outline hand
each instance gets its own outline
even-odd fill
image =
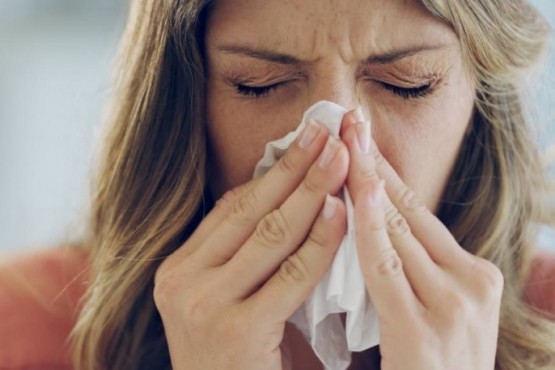
[[[381,364],[381,370],[494,370],[503,279],[501,272],[490,262],[472,255],[461,248],[448,230],[423,204],[404,183],[371,141],[370,122],[361,122],[360,113],[350,112],[343,118],[342,137],[349,149],[350,165],[347,184],[354,203],[357,239],[357,249],[367,289],[379,315]]]
[[[341,200],[327,194],[336,194],[345,182],[348,169],[348,154],[345,145],[339,140],[330,138],[326,129],[318,125],[308,125],[305,131],[280,160],[266,175],[226,194],[205,218],[185,244],[166,259],[157,270],[155,278],[154,299],[163,321],[170,352],[173,369],[201,370],[220,369],[240,370],[259,369],[288,369],[291,365],[283,345],[285,322],[306,299],[328,269],[346,231],[346,210]]]

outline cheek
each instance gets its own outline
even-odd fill
[[[374,114],[373,137],[380,151],[408,186],[414,190],[423,200],[429,209],[436,211],[449,176],[454,165],[472,114],[473,102],[472,90],[468,89],[467,93],[458,95],[447,90],[442,94],[417,107],[408,104],[403,108],[393,110],[384,107],[376,109]]]
[[[373,136],[381,152],[408,185],[413,188],[432,210],[436,209],[450,172],[453,166],[472,112],[473,102],[473,90],[461,80],[447,82],[437,95],[421,101],[403,102],[398,99],[385,101],[375,100],[373,106]],[[280,138],[297,127],[298,121],[306,107],[300,99],[285,109],[283,105],[265,104],[256,101],[248,102],[239,99],[229,92],[214,86],[208,90],[207,103],[207,125],[211,152],[210,167],[210,185],[216,196],[251,179],[254,167],[263,154],[265,143]]]
[[[209,89],[207,99],[207,123],[210,153],[210,184],[216,196],[221,196],[225,191],[247,182],[251,179],[256,164],[262,156],[267,142],[278,139],[296,128],[298,119],[302,113],[302,107],[292,107],[287,110],[265,111],[256,106],[256,102],[249,103],[241,102],[236,97],[226,96],[224,92]]]

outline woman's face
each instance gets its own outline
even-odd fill
[[[372,120],[372,135],[380,151],[402,178],[426,203],[430,209],[435,210],[471,117],[473,106],[474,89],[463,67],[459,41],[452,30],[429,14],[418,1],[389,0],[294,0],[286,1],[226,0],[216,3],[208,20],[206,39],[206,50],[208,61],[207,120],[211,152],[211,186],[216,196],[251,179],[255,165],[262,155],[267,142],[280,138],[297,127],[304,111],[319,99],[333,101],[349,109],[360,106]]]

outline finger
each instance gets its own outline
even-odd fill
[[[403,216],[392,203],[386,193],[383,195],[384,201],[386,230],[393,247],[397,252],[403,262],[405,274],[418,297],[423,302],[429,302],[437,299],[438,285],[444,281],[441,277],[441,270],[430,257],[425,249],[412,233],[409,225]],[[368,121],[351,125],[344,133],[343,140],[347,143],[350,153],[350,166],[348,178],[348,188],[354,203],[365,202],[364,193],[368,187],[380,180],[375,170],[375,163],[369,148],[365,151],[360,144],[362,139],[370,140],[369,125]],[[359,135],[365,135],[364,138],[359,139]]]
[[[261,179],[259,177],[239,186],[227,192],[217,201],[212,209],[202,220],[185,244],[185,247],[180,248],[174,253],[180,255],[180,258],[186,258],[195,252],[201,243],[205,241],[209,235],[213,232],[231,211],[233,209],[233,205],[242,197],[251,190],[254,185]]]
[[[405,318],[413,315],[421,306],[410,285],[403,268],[403,262],[393,247],[386,229],[385,211],[383,201],[384,193],[382,180],[373,179],[361,190],[359,202],[355,203],[355,225],[358,256],[368,292],[380,317],[384,320]]]
[[[259,222],[255,231],[252,235],[225,266],[223,277],[224,281],[233,282],[227,291],[235,296],[244,297],[250,295],[262,282],[267,280],[276,270],[283,261],[296,250],[306,238],[310,230],[323,206],[327,194],[336,194],[344,184],[348,168],[348,158],[346,146],[339,140],[330,137],[327,145],[319,159],[311,168],[305,179],[284,203],[276,210],[270,213]]]
[[[271,318],[277,322],[282,323],[286,321],[310,295],[314,288],[320,281],[329,267],[346,231],[346,211],[343,202],[333,196],[328,196],[324,207],[314,224],[309,236],[300,248],[281,263],[279,268],[261,288],[243,303],[250,307],[256,316]]]
[[[227,262],[254,231],[258,222],[267,214],[279,207],[302,181],[310,167],[321,152],[326,143],[329,133],[321,124],[309,123],[298,138],[288,149],[282,158],[243,196],[236,201],[225,219],[207,238],[194,256],[200,264],[207,266],[220,266]]]
[[[371,122],[363,117],[359,110],[349,112],[345,115],[343,120],[341,137],[347,145],[351,157],[350,160],[349,172],[347,180],[347,185],[351,196],[354,200],[368,182],[379,180],[376,170],[376,166],[375,159],[372,155],[370,146],[371,140]]]
[[[413,234],[417,238],[427,251],[431,258],[440,266],[453,266],[460,265],[463,259],[470,263],[471,255],[462,248],[445,225],[424,205],[423,201],[418,198],[413,190],[408,187],[393,168],[381,154],[374,143],[373,145],[374,151],[373,155],[376,166],[376,172],[386,181],[386,191],[389,195],[392,202],[403,215],[406,219],[411,228]]]
[[[359,185],[362,181],[357,181],[356,178],[367,179],[378,177],[385,180],[385,188],[388,195],[385,200],[387,210],[393,206],[403,215],[410,226],[413,234],[434,261],[439,265],[447,266],[461,263],[460,256],[469,257],[456,241],[450,232],[440,220],[426,208],[422,201],[418,199],[414,192],[407,187],[397,173],[379,151],[376,144],[371,139],[370,129],[364,125],[357,124],[364,119],[360,110],[348,112],[344,117],[342,127],[342,137],[347,138],[351,135],[351,140],[346,140],[351,154],[360,146],[353,133],[369,130],[360,136],[370,138],[370,144],[364,148],[369,148],[371,154],[361,157],[366,165],[364,169],[354,170],[350,169],[347,183],[351,193],[358,193]],[[360,167],[357,158],[351,158],[351,167]]]
[[[358,109],[351,110],[344,114],[341,124],[340,135],[342,139],[348,129],[355,124],[367,121],[366,116],[363,112],[361,107],[356,108]],[[370,117],[370,115],[367,116]]]

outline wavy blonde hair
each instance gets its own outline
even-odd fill
[[[205,194],[207,159],[204,114],[205,65],[203,52],[205,19],[210,9],[210,0],[133,0],[122,44],[115,92],[109,113],[98,170],[95,175],[89,234],[85,244],[92,255],[92,276],[79,319],[71,336],[75,368],[81,370],[172,369],[162,323],[153,301],[153,276],[161,261],[179,247],[196,227],[212,203]],[[477,86],[474,118],[445,191],[438,215],[465,249],[495,263],[505,276],[496,367],[500,370],[529,370],[554,369],[555,326],[523,301],[523,287],[527,277],[535,223],[547,220],[542,198],[546,193],[546,181],[525,119],[519,94],[523,75],[541,56],[549,32],[546,24],[536,11],[522,0],[421,0],[432,14],[453,27],[460,39],[466,68]]]

